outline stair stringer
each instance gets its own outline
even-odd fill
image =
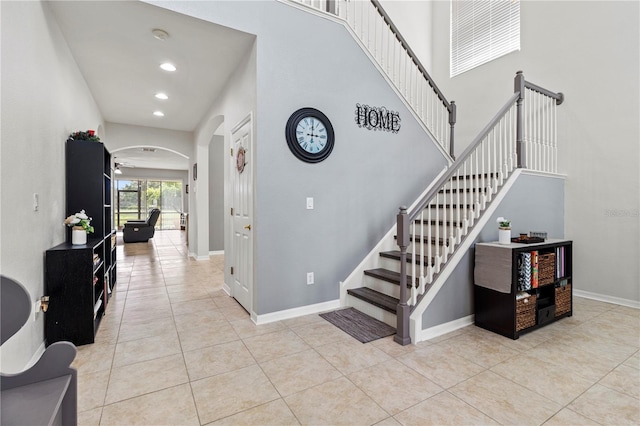
[[[394,250],[398,248],[395,238],[398,225],[394,224],[385,235],[372,249],[364,258],[360,263],[347,277],[344,281],[339,282],[340,288],[340,307],[356,307],[353,303],[358,303],[358,308],[362,307],[363,312],[394,327],[396,326],[394,317],[393,322],[389,324],[390,319],[388,315],[381,312],[378,308],[370,309],[366,309],[366,303],[356,302],[347,294],[347,290],[362,287],[367,279],[363,271],[380,267],[380,252]],[[447,171],[449,167],[445,167],[432,181],[429,185],[410,207],[411,209],[431,190],[433,186]]]
[[[412,310],[409,322],[411,343],[418,343],[421,336],[422,326],[422,318],[425,311],[443,286],[458,264],[472,246],[479,235],[511,188],[522,173],[523,169],[516,168],[510,175],[481,214],[455,251],[450,257],[437,276],[430,289]]]

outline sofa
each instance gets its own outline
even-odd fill
[[[150,210],[148,218],[145,220],[129,220],[124,224],[123,233],[123,239],[125,243],[148,242],[148,240],[154,236],[156,223],[160,215],[161,211],[157,207]]]

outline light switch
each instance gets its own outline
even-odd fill
[[[307,197],[306,200],[306,208],[309,209],[314,209],[314,198],[312,197]]]

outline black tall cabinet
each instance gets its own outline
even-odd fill
[[[67,241],[46,251],[45,258],[46,288],[49,299],[49,307],[45,317],[45,336],[48,344],[63,340],[70,341],[77,345],[93,343],[101,320],[116,283],[117,272],[115,231],[112,226],[111,155],[101,142],[69,140],[66,143],[66,216],[85,210],[86,215],[92,218],[91,224],[94,228],[94,233],[88,235],[87,245],[72,245],[70,228],[67,232]]]

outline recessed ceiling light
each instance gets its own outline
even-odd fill
[[[169,38],[169,34],[165,31],[161,29],[153,29],[152,31],[153,37],[159,40],[164,41]]]
[[[160,117],[163,117],[164,115],[165,114],[161,111],[157,111],[153,112],[153,115]]]
[[[155,94],[155,97],[162,100],[167,100],[169,96],[164,93],[160,92]]]
[[[166,71],[167,71],[171,72],[176,71],[177,68],[171,63],[167,62],[160,65],[160,68]]]

